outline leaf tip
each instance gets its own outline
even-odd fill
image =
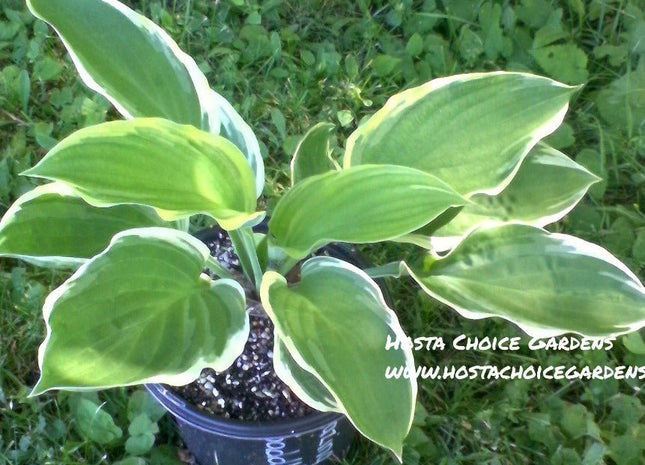
[[[603,178],[591,172],[589,172],[590,177],[589,186],[593,185],[594,184],[599,183],[603,181]]]
[[[20,176],[24,176],[39,177],[38,171],[36,170],[37,166],[36,164],[36,166],[29,168],[19,173]]]
[[[34,398],[43,394],[49,390],[53,389],[55,387],[48,385],[43,380],[43,376],[41,375],[38,381],[31,391],[27,396],[27,398]]]
[[[390,450],[394,455],[396,459],[399,464],[403,464],[403,444],[401,441],[401,443],[396,446],[397,447],[391,447],[393,446],[388,447]]]
[[[580,84],[568,86],[571,88],[571,92],[572,94],[580,91],[584,88],[586,84],[584,83],[582,83]]]

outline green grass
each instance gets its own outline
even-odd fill
[[[604,179],[569,216],[551,229],[572,233],[602,245],[627,263],[641,278],[645,277],[645,4],[644,0],[493,1],[455,0],[328,1],[288,2],[274,1],[143,0],[129,3],[166,28],[197,61],[214,88],[230,99],[260,137],[269,181],[265,194],[269,211],[278,195],[288,184],[288,162],[300,135],[319,120],[337,124],[335,152],[339,156],[346,139],[359,121],[380,107],[389,95],[435,77],[470,71],[519,70],[545,74],[569,84],[586,84],[573,101],[564,126],[549,141]],[[563,381],[420,381],[420,410],[405,451],[405,464],[641,464],[645,455],[642,381],[567,382]],[[92,464],[97,463],[153,464],[176,463],[177,436],[168,418],[160,419],[154,449],[134,459],[127,443],[137,391],[121,389],[83,397],[73,394],[48,394],[32,400],[25,397],[37,376],[37,348],[45,334],[39,311],[45,295],[65,277],[7,259],[0,259],[0,464]],[[18,174],[39,159],[55,142],[80,127],[118,117],[107,102],[91,93],[79,81],[68,57],[51,30],[29,16],[22,1],[0,0],[0,213],[33,184]],[[619,339],[611,351],[579,352],[537,351],[417,352],[419,365],[610,365],[645,364],[640,335]],[[498,320],[468,321],[428,300],[407,281],[388,283],[406,332],[414,336],[442,336],[448,342],[457,335],[501,337],[522,335],[514,326]],[[358,440],[345,461],[346,465],[394,464],[389,455],[365,440]],[[83,405],[101,407],[103,425],[113,436],[83,426]],[[364,249],[377,262],[401,253],[391,246]]]

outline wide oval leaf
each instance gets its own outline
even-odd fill
[[[430,257],[423,268],[408,268],[410,273],[427,293],[453,308],[465,317],[475,319],[493,316],[502,317],[515,323],[532,336],[543,337],[573,332],[589,336],[610,336],[626,333],[645,326],[645,289],[636,276],[622,263],[603,248],[575,237],[562,234],[552,234],[533,226],[515,224],[476,230],[445,257],[437,260]]]
[[[133,120],[109,122],[79,130],[60,142],[34,167],[28,170],[24,174],[60,181],[70,186],[88,202],[97,206],[108,206],[125,203],[133,203],[153,206],[165,220],[184,218],[197,213],[212,215],[225,229],[235,229],[261,215],[255,211],[255,183],[253,175],[244,157],[232,143],[222,137],[213,135],[188,125],[181,125],[159,118],[139,118]]]
[[[27,4],[34,15],[51,24],[61,37],[86,85],[110,100],[124,117],[162,117],[184,124],[191,124],[197,127],[206,127],[210,124],[218,125],[216,121],[207,121],[201,103],[209,98],[210,89],[206,79],[192,58],[183,52],[164,30],[148,19],[115,0],[28,0]]]
[[[95,389],[152,382],[160,382],[177,385],[185,384],[195,379],[204,367],[211,367],[220,371],[226,369],[242,351],[248,335],[249,325],[245,310],[244,290],[234,280],[213,281],[201,274],[210,252],[205,245],[186,233],[167,228],[143,228],[126,231],[116,235],[106,250],[79,268],[75,274],[47,297],[43,310],[48,335],[38,351],[41,376],[31,395],[36,395],[51,389]]]
[[[525,155],[539,140],[552,132],[560,125],[568,107],[568,99],[576,89],[546,78],[520,73],[495,72],[460,75],[433,80],[421,86],[407,90],[390,98],[386,105],[355,131],[348,139],[344,167],[366,164],[394,164],[412,167],[431,173],[450,185],[458,192],[464,195],[480,192],[492,194],[500,192],[514,174]]]
[[[561,152],[543,144],[538,144],[527,156],[508,186],[498,195],[477,194],[472,196],[457,216],[445,225],[429,233],[431,237],[429,242],[435,251],[443,251],[452,248],[470,232],[479,227],[514,222],[518,222],[539,227],[543,227],[561,219],[574,208],[586,193],[590,186],[599,181],[599,178]],[[432,223],[425,228],[432,228]]]
[[[414,373],[414,362],[411,349],[385,350],[387,339],[398,340],[406,337],[393,311],[389,309],[377,285],[361,270],[343,261],[328,257],[314,257],[303,264],[301,271],[301,282],[290,287],[284,278],[275,272],[266,272],[261,289],[262,304],[274,322],[276,333],[298,365],[316,377],[335,398],[338,405],[358,430],[369,439],[392,450],[400,460],[403,442],[411,426],[417,390],[415,377],[394,380],[385,378],[387,367],[405,367]]]
[[[391,165],[371,165],[357,167],[310,177],[293,187],[279,202],[269,223],[269,229],[273,244],[283,249],[294,258],[303,258],[312,251],[330,242],[370,243],[392,239],[418,229],[452,206],[463,205],[464,200],[447,185],[433,176],[415,169]]]
[[[334,125],[330,123],[318,123],[307,131],[297,146],[291,162],[291,177],[292,185],[310,176],[326,173],[331,169],[335,168],[329,152],[329,141],[330,133],[334,130]]]
[[[50,183],[38,187],[20,197],[9,209],[0,222],[0,255],[18,258],[40,266],[67,267],[76,267],[103,250],[117,232],[140,227],[164,226],[165,222],[150,208],[134,205],[122,205],[105,208],[93,207],[76,195],[73,190],[60,183]]]

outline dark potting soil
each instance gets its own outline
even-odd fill
[[[226,371],[218,372],[211,369],[204,369],[198,379],[192,383],[182,387],[171,387],[175,392],[202,411],[221,417],[246,421],[269,421],[284,418],[300,418],[314,411],[298,399],[289,388],[276,374],[273,368],[273,324],[257,304],[250,313],[250,335],[243,352]],[[241,272],[240,264],[226,233],[220,230],[214,230],[213,239],[205,242],[214,257],[230,271]]]

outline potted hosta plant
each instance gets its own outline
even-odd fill
[[[149,383],[178,386],[192,382],[205,367],[225,371],[242,352],[249,333],[248,307],[262,308],[274,326],[274,369],[279,376],[308,406],[346,418],[364,436],[393,452],[399,458],[413,418],[417,388],[411,347],[385,350],[386,341],[407,337],[374,279],[393,276],[416,281],[426,293],[468,318],[502,317],[536,337],[572,332],[594,337],[623,334],[645,325],[645,288],[628,268],[603,248],[568,235],[546,232],[545,226],[562,218],[598,179],[562,153],[540,142],[560,125],[576,88],[530,74],[498,72],[440,78],[398,94],[349,136],[341,165],[328,156],[329,124],[315,125],[300,142],[292,161],[292,184],[278,201],[263,232],[253,229],[267,216],[256,207],[264,185],[263,163],[256,136],[228,102],[211,89],[197,66],[157,25],[114,0],[29,0],[30,11],[55,27],[86,84],[112,102],[124,119],[81,129],[58,143],[37,165],[22,174],[50,181],[17,199],[0,222],[0,254],[44,266],[76,268],[74,274],[48,296],[42,309],[48,332],[39,352],[40,377],[32,395],[55,389],[85,390]],[[315,252],[331,243],[376,243],[386,241],[417,244],[419,258],[362,269],[346,260]],[[189,218],[204,214],[227,233],[242,267],[240,275],[210,255],[207,246],[188,233]],[[287,457],[282,436],[265,439],[266,450],[245,463],[304,463]],[[405,367],[411,376],[386,380],[387,367]],[[224,463],[221,450],[213,449],[211,463]],[[319,452],[305,463],[318,463],[329,456]],[[320,442],[336,433],[329,428],[317,436]]]

